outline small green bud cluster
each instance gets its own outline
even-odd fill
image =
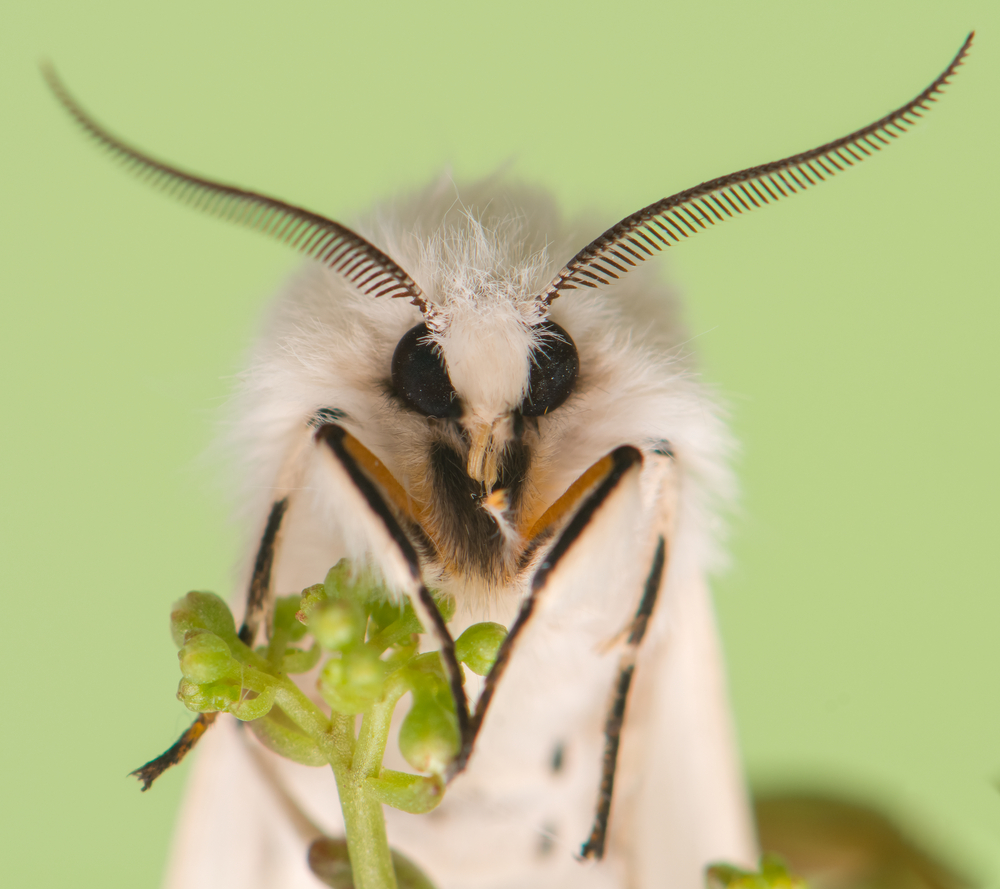
[[[225,710],[232,711],[240,702],[242,686],[239,677],[240,664],[232,657],[231,645],[238,642],[232,616],[224,602],[212,593],[191,592],[176,604],[171,615],[171,633],[179,649],[178,656],[183,677],[177,695],[188,708],[198,712]]]
[[[194,591],[175,604],[171,617],[171,632],[177,646],[182,678],[178,688],[178,698],[194,712],[225,711],[250,724],[254,731],[266,746],[296,761],[319,765],[327,762],[312,739],[302,731],[274,704],[278,688],[275,679],[282,674],[304,672],[315,666],[321,653],[318,646],[305,650],[288,645],[305,637],[306,628],[295,619],[301,597],[294,596],[276,601],[270,645],[253,652],[239,639],[232,615],[224,601],[214,594]]]
[[[388,665],[381,658],[384,648],[366,641],[373,605],[377,603],[380,590],[366,573],[356,573],[345,560],[330,570],[323,584],[318,584],[305,590],[301,599],[298,617],[322,649],[333,654],[321,670],[318,681],[318,690],[333,712],[350,716],[363,713],[382,698]]]
[[[446,769],[459,753],[461,744],[455,701],[438,651],[420,653],[419,635],[425,631],[408,601],[394,601],[387,589],[368,572],[354,569],[345,559],[329,571],[323,583],[276,601],[267,644],[252,650],[239,639],[230,610],[217,595],[192,591],[175,605],[170,621],[182,675],[177,697],[190,709],[199,712],[227,711],[245,722],[268,749],[297,762],[312,766],[331,765],[336,773],[350,841],[352,826],[371,822],[356,815],[367,807],[389,805],[414,814],[432,811],[444,797]],[[468,627],[455,642],[456,659],[474,673],[485,677],[495,662],[507,631],[497,623],[482,623]],[[399,730],[398,748],[417,775],[387,770],[380,765],[396,704],[408,692],[413,700]],[[327,657],[317,673],[316,688],[331,712],[328,717],[288,676],[317,668],[325,653]],[[329,871],[327,885],[344,885],[342,849],[335,856],[328,849],[316,861]],[[410,865],[401,859],[393,861],[401,886],[430,886],[420,874],[403,879]],[[435,602],[446,623],[454,617],[456,603],[449,596],[435,595]],[[295,645],[311,636],[309,647]],[[354,717],[363,715],[360,730]]]
[[[341,562],[330,571],[324,583],[305,590],[299,615],[316,640],[335,655],[324,665],[319,678],[319,692],[333,711],[346,715],[363,713],[388,695],[395,699],[410,691],[413,703],[400,728],[398,743],[405,760],[418,772],[441,775],[460,750],[460,739],[454,700],[437,651],[418,655],[418,634],[424,631],[410,603],[392,604],[383,588],[364,575],[352,574],[349,564]],[[485,675],[491,667],[507,631],[499,624],[485,623],[469,627],[456,642],[456,657],[478,675]],[[436,602],[446,622],[454,616],[455,602],[449,597],[437,597]]]
[[[326,762],[315,743],[275,704],[275,680],[285,674],[305,673],[317,665],[324,650],[330,655],[318,676],[317,689],[333,713],[349,717],[368,712],[377,703],[390,699],[392,704],[409,691],[413,702],[399,732],[399,747],[406,761],[418,772],[440,776],[459,751],[460,740],[454,702],[438,652],[419,654],[419,634],[424,630],[409,602],[393,603],[383,585],[343,560],[330,570],[323,583],[276,601],[269,644],[252,652],[239,640],[231,613],[223,600],[211,593],[193,592],[177,603],[171,616],[172,635],[178,646],[182,676],[178,696],[187,707],[198,712],[226,711],[248,722],[265,746],[291,759],[316,765]],[[507,632],[499,623],[481,623],[468,627],[456,641],[456,658],[478,676],[488,674]],[[435,600],[446,622],[454,616],[455,602],[442,595]],[[309,633],[315,642],[309,649],[293,647]]]

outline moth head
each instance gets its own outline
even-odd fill
[[[467,474],[490,490],[496,482],[499,462],[507,446],[523,437],[526,418],[530,421],[560,408],[573,393],[579,373],[579,354],[569,332],[547,317],[529,325],[514,311],[506,313],[495,307],[492,313],[465,311],[453,316],[443,329],[435,332],[425,321],[407,331],[396,346],[390,372],[395,393],[406,408],[431,419],[457,423],[468,443]]]

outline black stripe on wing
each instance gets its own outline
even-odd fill
[[[145,155],[111,134],[89,116],[69,93],[51,66],[44,65],[43,75],[58,100],[80,126],[129,171],[158,189],[186,204],[214,216],[266,234],[322,263],[343,276],[362,292],[377,297],[407,298],[427,314],[430,308],[417,284],[396,263],[368,241],[345,226],[306,210],[264,195],[215,182],[190,174]]]
[[[942,74],[914,99],[871,124],[844,137],[799,154],[717,178],[658,201],[627,217],[596,239],[573,258],[538,298],[547,305],[564,291],[585,287],[594,288],[611,283],[651,256],[717,223],[806,189],[856,164],[888,145],[915,124],[937,99],[969,52],[974,35],[972,31],[954,58]]]

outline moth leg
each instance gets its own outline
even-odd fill
[[[207,730],[216,720],[218,712],[200,713],[175,743],[162,754],[128,774],[135,777],[142,783],[141,792],[145,792],[152,786],[153,782],[169,768],[180,763],[196,744]]]
[[[440,647],[440,653],[454,701],[463,751],[472,744],[472,723],[463,682],[464,676],[456,657],[454,641],[430,592],[423,582],[419,558],[412,543],[390,509],[386,499],[369,474],[377,476],[377,461],[356,439],[340,426],[328,424],[316,431],[316,439],[328,445],[328,451],[347,475],[351,483],[379,522],[387,536],[387,551],[394,564],[393,579],[404,588],[421,623],[430,629]],[[387,493],[395,497],[398,493],[391,489]]]
[[[537,532],[536,537],[546,533],[546,529],[575,508],[575,512],[535,570],[528,594],[522,603],[518,614],[498,652],[496,660],[485,680],[473,717],[469,740],[463,747],[453,766],[449,777],[453,777],[467,765],[475,739],[482,725],[498,684],[510,660],[513,648],[532,615],[549,577],[591,522],[595,514],[619,485],[630,470],[642,465],[643,457],[639,450],[630,446],[622,446],[593,465],[542,517],[535,527],[542,526]]]
[[[286,496],[273,503],[269,515],[257,552],[252,575],[247,594],[246,607],[243,622],[238,634],[241,641],[251,647],[258,633],[260,623],[271,603],[272,596],[271,577],[278,535],[289,504],[289,498]]]
[[[245,617],[238,636],[247,645],[252,645],[258,631],[260,622],[272,598],[271,575],[278,535],[288,504],[288,496],[274,502],[256,554],[253,572],[248,590]],[[200,713],[173,745],[164,753],[129,774],[142,782],[142,792],[148,790],[156,779],[169,768],[180,763],[194,747],[218,716],[218,712]]]
[[[636,656],[658,596],[666,560],[666,540],[660,535],[640,604],[633,619],[627,642],[627,649],[621,659],[618,678],[605,725],[605,744],[602,765],[602,775],[594,821],[589,837],[582,847],[580,855],[584,859],[592,857],[599,860],[603,857],[614,786],[621,732],[629,693],[635,668]]]

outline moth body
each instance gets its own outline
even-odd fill
[[[414,534],[429,584],[456,597],[456,629],[485,619],[512,625],[548,538],[538,544],[528,529],[591,466],[623,444],[641,449],[644,461],[601,509],[549,584],[500,686],[467,769],[452,782],[442,806],[426,817],[385,810],[391,843],[425,868],[439,887],[584,887],[700,885],[706,859],[753,861],[753,844],[740,772],[733,748],[703,573],[712,551],[710,501],[728,493],[727,439],[716,408],[692,374],[670,297],[651,269],[624,282],[613,294],[595,291],[554,307],[549,318],[573,339],[580,361],[573,393],[558,408],[538,417],[520,417],[535,351],[546,347],[536,295],[560,268],[548,245],[561,233],[549,197],[490,182],[459,189],[440,182],[362,231],[409,269],[446,328],[434,336],[462,409],[453,417],[425,418],[407,406],[394,390],[390,374],[394,351],[423,315],[410,304],[361,296],[330,271],[312,264],[300,271],[275,304],[245,377],[233,449],[249,456],[250,511],[261,528],[282,476],[298,479],[274,568],[274,588],[281,596],[317,582],[341,556],[368,563],[391,579],[396,568],[366,524],[366,510],[316,437],[317,417],[333,417],[398,483],[426,538]],[[265,839],[286,816],[274,805],[249,808],[240,802],[259,767],[247,759],[247,768],[205,800],[198,793],[184,814],[171,886],[262,886],[233,862],[220,867],[212,823],[247,820],[233,857],[274,856]],[[669,534],[672,554],[661,603],[645,642],[622,749],[608,850],[601,862],[580,863],[578,854],[591,826],[601,775],[605,719],[628,634],[659,534]],[[671,653],[670,638],[692,636],[690,687],[667,706],[678,723],[710,722],[716,735],[690,737],[667,768],[655,738],[643,736],[662,722],[671,672],[685,669]],[[342,834],[333,784],[324,774],[275,759],[272,766],[315,822],[332,835]],[[206,740],[193,782],[218,784],[216,759],[239,760],[245,740],[231,732]],[[698,780],[698,804],[652,781],[667,770],[689,775],[702,770],[716,775],[714,791]],[[286,852],[289,872],[301,871],[303,887],[315,885],[301,866],[302,839],[291,838]],[[492,470],[477,473],[476,436],[494,453]]]

